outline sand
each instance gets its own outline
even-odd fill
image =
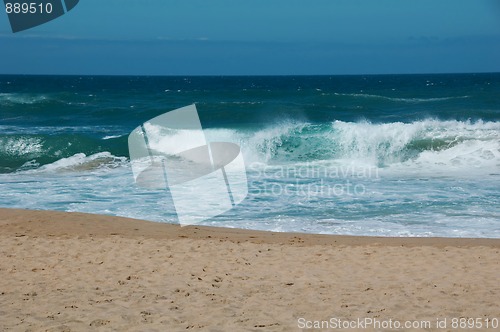
[[[452,325],[474,317],[474,324],[492,327],[500,316],[500,239],[388,238],[333,236],[262,232],[194,226],[184,227],[123,218],[77,213],[0,209],[0,331],[7,331],[282,331],[319,330],[310,327],[330,327],[332,332],[347,324],[355,330],[454,330]],[[399,324],[411,324],[417,328],[399,328]]]

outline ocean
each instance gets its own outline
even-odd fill
[[[145,121],[180,107],[195,104],[208,141],[238,143],[245,161],[249,190],[247,198],[230,211],[201,223],[205,225],[287,232],[378,236],[461,237],[500,238],[500,74],[468,74],[337,76],[222,77],[34,76],[0,76],[0,207],[85,212],[129,217],[169,223],[178,223],[172,200],[167,190],[144,189],[134,183],[127,146],[128,135]]]

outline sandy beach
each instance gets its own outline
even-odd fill
[[[0,209],[0,331],[173,331],[285,331],[316,330],[320,327],[338,330],[342,327],[353,327],[349,330],[403,330],[398,324],[410,324],[404,330],[454,330],[452,324],[472,318],[483,325],[482,331],[487,324],[494,325],[500,314],[500,239],[388,238],[337,236],[264,232],[193,226],[186,227],[115,217],[77,213]]]

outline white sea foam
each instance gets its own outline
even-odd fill
[[[122,137],[122,135],[108,135],[102,138],[103,140],[107,140],[117,138]]]
[[[3,155],[16,156],[35,155],[39,155],[43,150],[43,143],[40,138],[32,137],[0,137],[0,154]]]
[[[0,105],[3,104],[33,104],[46,101],[50,99],[47,96],[43,95],[39,95],[19,93],[0,93]]]
[[[455,170],[467,171],[473,169],[491,171],[500,164],[500,122],[441,121],[432,119],[407,123],[372,124],[367,122],[357,123],[349,123],[337,121],[333,124],[333,134],[338,133],[336,137],[342,150],[342,155],[351,159],[364,160],[370,160],[374,163],[382,162],[384,166],[413,167],[420,169],[428,166],[435,170],[441,168],[445,173],[451,167]],[[416,148],[410,145],[420,142],[426,142],[430,147],[418,149],[408,158],[408,148]],[[438,145],[433,147],[434,142]]]
[[[438,151],[429,150],[421,152],[416,159],[392,165],[388,168],[386,174],[390,174],[395,171],[410,173],[420,177],[425,176],[452,176],[471,177],[489,175],[500,175],[500,141],[496,140],[485,141],[483,140],[467,140],[449,148]]]
[[[44,172],[48,173],[53,172],[63,172],[86,171],[107,168],[114,168],[119,167],[125,164],[128,158],[115,156],[108,152],[102,152],[94,154],[88,156],[82,152],[66,158],[62,158],[52,163],[43,166],[36,170],[36,172]]]

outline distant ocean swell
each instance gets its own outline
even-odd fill
[[[390,101],[394,102],[413,103],[426,103],[446,101],[456,99],[463,99],[471,97],[469,96],[455,96],[447,97],[425,98],[401,98],[376,95],[360,93],[353,93],[349,94],[345,93],[333,93],[334,96],[338,96],[355,98],[378,99]],[[323,93],[323,95],[330,95],[332,94]]]
[[[0,105],[6,106],[23,105],[46,104],[64,103],[70,105],[74,104],[76,100],[82,100],[62,95],[56,95],[25,93],[0,93]],[[445,101],[457,99],[465,99],[471,97],[466,95],[462,96],[456,96],[429,98],[413,98],[393,97],[361,93],[350,93],[324,92],[320,89],[316,89],[321,96],[329,96],[340,100],[348,98],[353,99],[361,99],[384,100],[393,102],[414,103],[428,103]],[[263,101],[220,101],[219,103],[223,105],[234,105],[243,104],[254,105],[263,104]],[[80,102],[80,105],[87,105],[83,102]],[[85,97],[95,97],[92,95],[88,95]],[[177,93],[181,93],[180,89]],[[73,102],[70,100],[75,99]]]

